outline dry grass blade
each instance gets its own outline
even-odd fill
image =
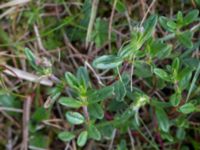
[[[91,35],[93,26],[95,21],[97,11],[99,0],[94,0],[92,6],[91,15],[88,27],[87,31],[86,42],[86,47],[88,47],[88,45],[91,39]]]
[[[23,140],[21,150],[27,150],[28,148],[29,135],[28,126],[30,118],[30,112],[32,99],[29,95],[25,101],[24,100],[23,111]]]
[[[27,80],[33,82],[39,83],[43,85],[50,86],[54,85],[52,84],[54,83],[50,80],[46,78],[48,77],[40,77],[30,73],[26,72],[22,70],[19,70],[19,69],[8,66],[5,67],[9,69],[7,69],[3,71],[4,73],[10,75],[14,77],[17,77],[21,79]]]
[[[15,12],[16,8],[17,7],[12,7],[10,8],[0,15],[0,19],[2,19],[2,18]]]
[[[8,111],[21,113],[24,112],[20,109],[7,107],[0,107],[0,112],[1,110],[4,111]]]
[[[30,2],[30,0],[15,0],[8,2],[4,4],[2,4],[0,5],[0,9],[7,8],[5,7],[10,7],[18,5],[22,5],[26,3]]]

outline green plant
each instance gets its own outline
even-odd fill
[[[200,63],[199,59],[200,35],[200,22],[199,14],[200,0],[139,0],[135,1],[127,0],[80,0],[76,1],[58,0],[40,0],[36,1],[26,0],[2,0],[0,4],[0,22],[1,26],[0,35],[0,149],[28,149],[32,150],[39,149],[75,149],[80,150],[84,149],[133,150],[141,149],[148,150],[175,150],[199,149],[200,121],[199,117],[200,105]]]
[[[194,67],[184,61],[189,57],[188,51],[192,51],[197,43],[199,46],[199,41],[193,44],[192,38],[195,31],[199,30],[199,25],[189,30],[185,30],[185,27],[198,20],[198,10],[193,10],[184,16],[179,10],[175,18],[169,19],[163,16],[159,17],[155,15],[150,16],[145,22],[143,26],[136,27],[131,34],[131,39],[122,46],[119,51],[115,54],[104,55],[97,58],[93,61],[93,66],[98,69],[103,70],[111,70],[110,72],[113,76],[113,80],[108,83],[105,82],[103,86],[96,81],[95,84],[89,79],[89,73],[85,67],[80,67],[77,71],[76,76],[69,72],[65,72],[65,78],[62,82],[68,86],[69,97],[60,97],[59,103],[67,108],[66,117],[67,121],[72,125],[81,125],[80,129],[69,132],[61,132],[58,137],[65,142],[77,138],[77,145],[81,147],[85,145],[88,139],[93,139],[98,141],[106,137],[111,139],[114,132],[117,128],[122,135],[128,133],[129,130],[135,130],[141,133],[140,127],[143,126],[148,130],[144,124],[151,120],[145,117],[144,112],[140,113],[141,107],[149,113],[150,118],[154,118],[153,121],[155,128],[152,132],[159,135],[157,137],[172,143],[181,139],[181,135],[186,134],[188,126],[187,114],[199,111],[199,103],[194,90],[198,90],[195,83],[197,76],[191,76],[195,71]],[[169,34],[161,38],[154,36],[158,20],[160,24]],[[179,46],[183,46],[187,49],[184,51],[179,51],[170,42],[166,42],[172,38],[177,41]],[[159,149],[154,138],[150,134],[148,138],[143,135],[153,148]],[[137,78],[145,86],[141,87],[132,82]],[[177,137],[173,137],[172,127],[177,129]],[[159,64],[166,60],[172,61],[166,65]],[[171,111],[176,114],[176,119],[171,115]],[[111,112],[111,120],[106,117]],[[164,93],[163,90],[168,90],[169,95]],[[184,96],[188,92],[188,100]],[[191,84],[192,77],[194,82]],[[195,58],[189,58],[193,61]],[[195,73],[199,74],[199,70]]]

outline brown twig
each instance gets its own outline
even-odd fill
[[[95,20],[97,12],[97,11],[99,0],[93,0],[91,14],[89,23],[87,31],[86,40],[86,47],[87,49],[88,45],[91,40],[91,35],[93,27]]]
[[[111,39],[112,27],[113,19],[114,15],[117,2],[117,0],[114,0],[114,4],[113,5],[111,14],[109,24],[108,38],[109,44],[109,49],[111,52]]]
[[[153,0],[147,10],[140,24],[141,26],[143,24],[147,17],[147,16],[151,9],[154,5],[156,1],[157,0]]]
[[[23,138],[21,150],[28,150],[29,134],[28,127],[30,118],[30,114],[31,108],[32,98],[31,96],[27,96],[26,100],[24,100],[23,109]]]
[[[14,0],[9,2],[8,2],[1,5],[0,4],[0,9],[7,8],[5,7],[10,7],[20,5],[22,5],[26,3],[30,2],[30,0]]]
[[[24,71],[16,68],[14,68],[10,66],[6,65],[6,67],[5,65],[6,69],[2,71],[6,74],[14,77],[19,77],[17,78],[27,80],[29,81],[39,83],[43,85],[49,86],[53,86],[53,82],[46,77],[42,78],[30,73]]]

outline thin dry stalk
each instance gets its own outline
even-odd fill
[[[42,84],[43,85],[49,86],[53,86],[53,82],[46,77],[40,77],[30,73],[24,71],[16,68],[14,68],[10,66],[6,65],[7,70],[6,68],[3,72],[8,75],[19,78],[20,79],[28,80],[29,81]]]
[[[99,0],[93,0],[91,14],[89,23],[87,31],[86,40],[86,46],[87,48],[90,41],[91,41],[92,31],[96,16],[98,6]]]
[[[153,0],[149,7],[148,8],[142,20],[140,25],[142,25],[146,19],[148,14],[149,13],[151,9],[154,5],[156,1],[157,0]]]
[[[117,0],[115,0],[113,5],[111,14],[109,24],[108,38],[109,44],[109,49],[111,52],[111,39],[112,27],[113,19],[116,6],[117,2]]]
[[[12,7],[10,8],[4,12],[4,13],[0,15],[0,19],[1,19],[6,16],[15,12],[16,8],[17,7]]]
[[[47,53],[42,43],[41,36],[40,38],[39,30],[37,26],[38,25],[34,25],[34,31],[36,36],[39,49],[45,53]]]
[[[2,4],[0,5],[0,9],[2,9],[8,7],[12,7],[18,5],[22,5],[27,3],[31,1],[29,0],[13,0],[4,4]]]
[[[112,138],[110,143],[109,148],[108,150],[112,150],[113,145],[116,134],[116,131],[118,130],[114,129],[112,134]]]
[[[21,150],[28,150],[29,134],[28,130],[28,126],[30,118],[30,114],[31,108],[32,99],[31,96],[29,96],[25,99],[27,100],[24,100],[23,111],[23,138]]]
[[[7,107],[0,107],[0,111],[7,111],[14,112],[21,113],[24,112],[20,109]]]

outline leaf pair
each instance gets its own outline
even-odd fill
[[[58,138],[63,141],[66,142],[68,142],[72,140],[77,136],[71,132],[65,131],[60,133],[59,132]],[[77,141],[77,145],[81,147],[84,146],[87,141],[88,136],[88,132],[86,131],[82,131],[79,135]]]
[[[90,138],[96,140],[100,140],[101,138],[101,134],[97,128],[94,126],[96,125],[90,124],[87,129],[87,130],[82,131],[77,138],[77,145],[81,147],[85,145],[89,137]],[[74,133],[66,131],[59,133],[58,136],[59,139],[65,142],[68,142],[74,139],[77,136]]]
[[[59,99],[59,103],[64,106],[71,108],[73,108],[77,109],[84,106],[88,107],[89,115],[93,117],[98,119],[102,119],[104,115],[104,112],[102,106],[99,104],[97,103],[113,95],[113,88],[112,86],[108,86],[108,87],[103,88],[99,90],[92,90],[92,91],[87,93],[86,98],[84,101],[82,101],[69,97],[62,97]],[[66,113],[66,117],[68,121],[72,124],[81,124],[85,122],[85,119],[80,113],[76,112],[72,112],[70,111]]]

